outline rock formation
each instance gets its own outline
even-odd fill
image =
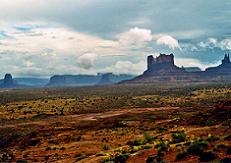
[[[105,73],[107,74],[103,74],[100,80],[97,85],[108,85],[113,84],[113,83],[110,78],[114,75],[111,73]]]
[[[222,61],[221,65],[220,65],[216,67],[207,68],[206,71],[207,73],[215,75],[220,74],[230,74],[231,76],[231,63],[229,54],[225,54],[224,59]]]
[[[6,86],[12,86],[14,83],[14,81],[11,74],[5,74],[4,80],[3,84]]]
[[[174,63],[174,55],[172,54],[168,55],[164,54],[159,54],[161,55],[155,58],[151,55],[147,57],[147,70],[141,75],[129,81],[123,82],[126,83],[140,83],[161,82],[185,82],[183,83],[190,82],[200,82],[204,83],[215,82],[230,82],[231,78],[231,64],[229,54],[225,54],[225,56],[223,60],[222,59],[222,64],[216,67],[209,68],[205,71],[201,71],[197,68],[189,69],[182,67],[183,68],[177,67]]]
[[[63,86],[89,86],[98,85],[98,84],[102,85],[102,83],[116,83],[120,82],[124,80],[129,80],[134,78],[135,76],[127,74],[116,75],[111,73],[107,73],[110,75],[106,76],[103,74],[101,73],[96,74],[98,75],[56,75],[51,77],[49,83],[48,82],[47,86],[52,86],[56,87]],[[109,77],[109,80],[105,78]]]
[[[13,79],[11,74],[5,74],[5,76],[3,80],[3,82],[0,86],[2,88],[14,88],[19,87],[19,86],[16,81],[13,80],[15,79]]]
[[[184,68],[180,68],[175,65],[174,62],[174,55],[172,54],[168,55],[164,54],[159,54],[161,55],[155,58],[152,55],[148,56],[147,61],[147,69],[144,73],[145,76],[158,75],[167,74],[171,73],[172,74],[178,73],[182,73],[186,72]]]

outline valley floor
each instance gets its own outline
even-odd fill
[[[110,97],[111,101],[115,103],[97,111],[98,107],[89,111],[94,106],[88,107],[91,101],[100,101],[105,104],[109,104],[108,97],[102,96],[98,97],[92,96],[80,98],[72,97],[45,99],[38,99],[6,103],[0,106],[0,158],[2,162],[6,161],[21,162],[81,162],[85,163],[106,162],[126,162],[130,163],[157,162],[202,162],[217,161],[230,162],[231,156],[231,107],[230,88],[211,88],[200,90],[193,90],[189,95],[177,96],[142,95],[127,97],[127,103],[121,107],[116,101],[120,101],[121,96]],[[88,105],[83,110],[73,111],[78,102],[78,107]]]

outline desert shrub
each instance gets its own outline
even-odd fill
[[[146,158],[146,163],[165,163],[167,162],[163,159],[163,155],[158,154],[156,155],[155,155],[151,156],[153,155],[148,156],[147,160]]]
[[[215,121],[211,120],[207,120],[209,121],[206,121],[206,126],[211,126],[215,125]]]
[[[224,139],[223,137],[224,141],[231,141],[231,134],[224,136]]]
[[[79,161],[88,157],[84,154],[77,154],[76,156],[75,154],[76,161]]]
[[[231,158],[226,157],[226,159],[225,157],[222,161],[221,159],[221,163],[230,163],[231,162]]]
[[[110,156],[109,153],[102,152],[98,152],[97,154],[96,152],[96,156]]]
[[[146,158],[146,163],[150,163],[154,162],[155,157],[150,155],[151,156],[148,156],[147,160]]]
[[[128,154],[119,154],[115,156],[114,161],[117,162],[122,163],[126,163],[126,160],[131,156]]]
[[[201,154],[206,147],[208,147],[208,142],[203,140],[197,140],[193,142],[192,142],[189,146],[187,150],[189,152],[187,153],[194,154]]]
[[[80,141],[82,139],[81,135],[77,135],[79,136],[75,136],[73,139],[73,141]]]
[[[228,146],[222,143],[219,144],[218,144],[214,147],[219,148],[226,148]]]
[[[217,156],[214,152],[210,151],[205,151],[207,152],[202,152],[200,155],[200,161],[203,162],[208,162],[213,160],[217,158]]]
[[[153,147],[150,145],[146,145],[142,147],[145,149],[151,149]]]
[[[58,143],[59,145],[59,141],[56,139],[48,141],[48,143],[57,145]]]
[[[167,129],[163,127],[158,126],[157,129],[158,131],[156,132],[161,133],[167,131]]]
[[[226,151],[227,154],[230,155],[231,155],[231,146],[229,146]]]
[[[166,141],[162,140],[156,143],[158,144],[154,145],[156,146],[154,147],[158,149],[158,151],[164,151],[168,149],[169,147],[169,141]]]
[[[61,147],[60,150],[65,150],[66,148],[65,147]]]
[[[129,151],[130,153],[134,153],[138,151],[143,149],[143,147],[141,146],[132,146],[130,150]]]
[[[187,140],[187,136],[185,132],[184,131],[180,131],[178,132],[172,133],[171,137],[172,135],[172,142],[174,143],[178,143],[183,142]]]
[[[105,144],[102,146],[103,151],[104,150],[109,150],[110,149],[109,145]]]
[[[46,155],[44,159],[47,161],[49,160],[49,155]]]
[[[134,146],[138,146],[143,145],[146,143],[142,140],[136,139],[137,140],[127,142],[127,145]]]
[[[40,139],[32,139],[28,142],[28,146],[35,146],[39,144],[40,143]]]
[[[209,134],[207,139],[206,140],[210,142],[213,142],[219,140],[219,138],[217,136]]]
[[[20,105],[19,107],[18,105],[18,109],[22,109],[24,107]]]
[[[44,150],[48,151],[52,149],[50,147],[45,147],[47,148]]]
[[[181,151],[177,153],[176,156],[176,160],[181,160],[187,157],[187,152],[185,151]]]
[[[147,132],[144,132],[144,136],[147,142],[152,142],[154,140],[152,136]]]
[[[17,160],[16,163],[27,163],[27,161],[25,160]]]
[[[107,156],[103,159],[102,163],[113,163],[113,159],[111,157]]]

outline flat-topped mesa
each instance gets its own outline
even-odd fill
[[[148,64],[148,69],[152,68],[154,65],[161,64],[169,64],[174,65],[174,55],[172,54],[168,55],[164,54],[161,54],[157,57],[155,59],[152,55],[148,56],[148,62],[147,60]]]
[[[147,57],[147,69],[144,73],[144,75],[164,74],[169,73],[180,73],[185,72],[184,68],[180,68],[175,65],[174,62],[174,55],[172,54],[168,55],[164,54],[160,54],[159,56],[155,58],[151,55]]]

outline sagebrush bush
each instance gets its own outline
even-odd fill
[[[152,142],[154,140],[152,136],[147,132],[144,132],[144,136],[147,142]]]
[[[154,145],[156,146],[154,147],[158,149],[158,151],[164,151],[168,149],[169,147],[169,141],[166,141],[162,140],[156,143],[158,144]]]
[[[188,150],[187,148],[188,153],[193,154],[201,154],[206,147],[208,147],[208,143],[209,144],[207,141],[201,140],[197,140],[193,142],[192,142],[188,148]]]
[[[181,160],[185,158],[186,158],[187,154],[187,152],[185,151],[181,151],[177,153],[176,156],[176,160]]]
[[[187,136],[185,132],[184,131],[180,131],[178,132],[172,133],[171,137],[172,135],[172,142],[174,143],[178,143],[183,142],[187,140]]]

